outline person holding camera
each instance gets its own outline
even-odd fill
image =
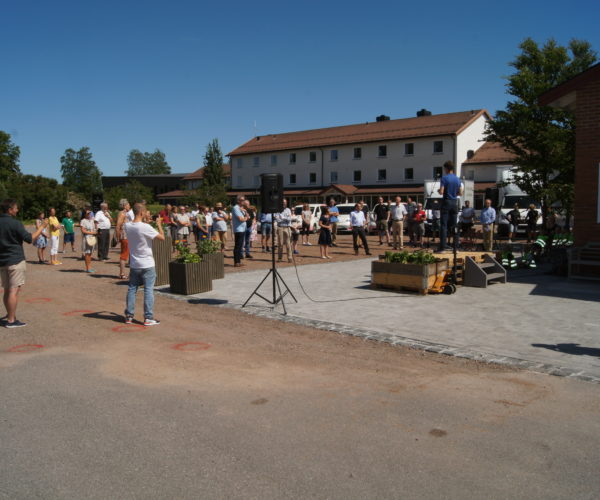
[[[124,224],[129,244],[130,260],[130,271],[125,313],[125,324],[133,324],[136,300],[136,294],[140,286],[144,286],[144,326],[154,326],[161,323],[154,318],[154,286],[156,279],[155,263],[152,250],[152,243],[154,239],[164,241],[165,237],[160,216],[156,218],[157,231],[149,224],[144,222],[147,212],[145,206],[140,203],[135,203],[133,208],[134,220]]]

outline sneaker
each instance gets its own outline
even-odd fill
[[[313,245],[309,242],[307,242],[307,246],[311,246]]]
[[[27,324],[16,319],[15,320],[15,321],[11,323],[7,321],[4,325],[7,328],[12,328],[25,327],[26,325]]]
[[[144,321],[144,326],[152,326],[159,325],[160,323],[160,321],[154,319],[150,319],[146,318]]]
[[[86,273],[95,273],[95,270],[93,269],[88,269],[90,270],[86,270]]]
[[[299,255],[299,251],[298,250],[294,250],[293,252],[295,255]]]
[[[244,257],[251,259],[253,259],[253,256],[250,254],[248,254]]]
[[[133,316],[126,316],[125,321],[126,324],[132,324],[133,322]]]

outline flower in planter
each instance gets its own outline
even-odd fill
[[[175,261],[179,263],[197,263],[203,261],[200,255],[194,252],[193,254],[187,241],[177,240],[175,242],[175,247],[177,254]]]
[[[386,251],[385,256],[385,262],[390,263],[413,264],[424,265],[434,263],[438,260],[433,254],[422,251],[418,251],[411,253],[407,251],[398,252]]]
[[[197,243],[197,251],[199,255],[213,254],[221,251],[221,243],[210,239],[203,239]]]

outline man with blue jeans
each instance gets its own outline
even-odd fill
[[[246,223],[249,218],[247,212],[244,207],[245,198],[242,196],[238,196],[236,205],[234,205],[232,212],[232,227],[234,234],[234,267],[238,267],[242,266],[241,260],[243,255],[243,249],[246,230]]]
[[[336,241],[337,239],[337,230],[339,218],[339,209],[337,208],[335,200],[331,197],[329,204],[329,210],[331,230],[332,242],[331,246],[337,247]]]
[[[144,286],[144,326],[153,326],[161,323],[153,317],[154,296],[154,285],[156,278],[155,263],[152,251],[152,243],[154,239],[165,240],[162,224],[162,220],[159,216],[156,220],[158,232],[148,224],[144,222],[147,210],[143,204],[137,203],[133,206],[134,220],[125,224],[125,230],[128,239],[130,256],[130,264],[129,283],[126,303],[125,322],[130,325],[133,321],[137,291],[140,286]]]
[[[447,245],[447,239],[448,231],[453,232],[457,221],[458,210],[457,206],[458,202],[458,197],[462,195],[463,189],[460,179],[454,173],[454,162],[448,161],[443,165],[446,171],[446,175],[442,177],[440,183],[441,185],[438,191],[443,198],[441,209],[441,217],[440,242],[438,252],[443,252],[452,248]]]

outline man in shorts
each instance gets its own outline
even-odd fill
[[[74,223],[71,211],[67,211],[64,218],[62,219],[61,224],[64,230],[63,247],[62,253],[65,253],[66,249],[67,243],[70,243],[72,252],[75,252],[75,244]]]
[[[378,199],[378,202],[373,209],[375,216],[379,238],[379,244],[383,246],[383,236],[385,236],[386,241],[387,245],[390,245],[390,240],[388,228],[388,224],[390,219],[390,209],[387,204],[384,203],[384,198],[380,196]]]
[[[16,319],[16,312],[20,288],[25,284],[25,277],[26,263],[23,248],[23,242],[31,243],[37,240],[42,232],[48,225],[48,219],[44,221],[32,235],[26,231],[22,223],[15,218],[19,210],[15,199],[5,199],[0,205],[0,276],[4,293],[3,300],[7,314],[1,321],[6,328],[23,327],[27,324]]]

